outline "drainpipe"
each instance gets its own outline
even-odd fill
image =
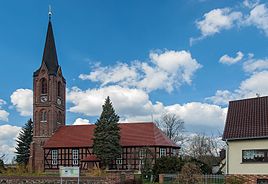
[[[228,140],[226,140],[227,147],[226,150],[226,173],[228,176],[229,172],[229,147]]]

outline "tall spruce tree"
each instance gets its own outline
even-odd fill
[[[94,131],[93,146],[93,152],[102,162],[105,166],[107,170],[108,168],[110,163],[114,160],[119,157],[121,153],[120,140],[120,129],[118,125],[119,117],[115,112],[110,99],[108,95],[105,101],[105,103],[102,107],[103,109],[100,117],[97,121],[96,123],[96,127]]]
[[[30,145],[32,141],[33,133],[33,123],[31,119],[29,119],[20,132],[18,137],[16,141],[17,141],[17,145],[15,153],[17,154],[16,158],[16,162],[19,164],[27,165],[29,160],[30,154]]]

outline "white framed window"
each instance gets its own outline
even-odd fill
[[[122,165],[122,154],[119,155],[121,156],[116,159],[116,164],[118,165]]]
[[[160,148],[160,157],[165,156],[166,156],[166,148]]]
[[[77,149],[73,149],[72,151],[73,165],[78,165],[79,154],[79,150]]]
[[[52,150],[52,165],[57,165],[58,163],[58,150]]]
[[[144,163],[144,159],[146,155],[146,151],[144,149],[140,149],[139,154],[140,164],[143,165]]]

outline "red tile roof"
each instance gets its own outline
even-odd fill
[[[230,102],[229,105],[223,137],[223,140],[246,139],[259,138],[263,138],[268,137],[268,96],[260,97],[248,99],[233,101]]]
[[[156,127],[154,123],[146,122],[148,123],[121,123],[119,124],[121,136],[120,142],[121,146],[162,146],[179,147],[164,134],[161,130]],[[48,148],[79,147],[92,147],[93,143],[92,139],[95,125],[71,125],[67,126],[63,126],[59,128],[49,140],[45,143],[44,148]]]

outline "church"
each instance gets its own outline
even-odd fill
[[[92,152],[93,141],[92,141],[95,125],[66,125],[65,121],[66,113],[66,81],[64,77],[58,61],[55,43],[52,26],[51,17],[49,17],[46,39],[41,65],[33,74],[33,140],[31,144],[30,152],[29,167],[31,171],[49,171],[58,170],[60,166],[78,166],[82,170],[86,170],[91,168],[101,162]],[[152,122],[144,122],[142,123],[120,123],[120,144],[122,148],[122,155],[110,164],[110,169],[129,170],[138,170],[142,168],[146,159],[150,159],[153,165],[156,158],[164,156],[177,156],[179,151],[179,146],[172,141]]]

